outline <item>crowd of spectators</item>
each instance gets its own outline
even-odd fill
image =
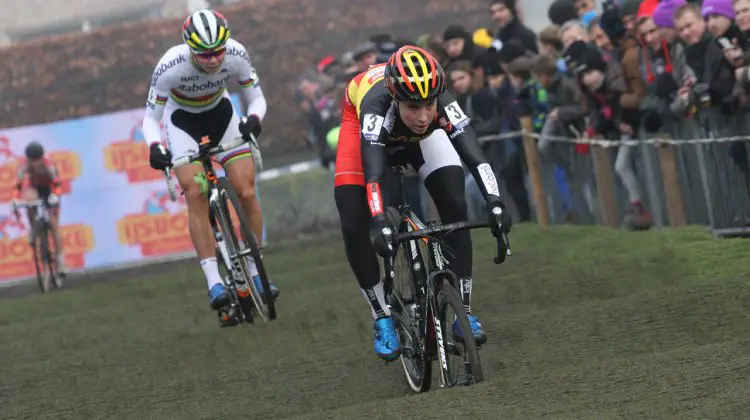
[[[399,46],[409,43],[425,48],[439,59],[448,75],[449,88],[472,121],[479,136],[493,136],[521,131],[520,116],[530,116],[541,156],[553,163],[563,185],[571,180],[571,160],[590,152],[586,144],[552,141],[557,138],[645,139],[660,131],[679,135],[683,121],[706,108],[722,116],[747,113],[750,88],[750,0],[705,0],[701,3],[682,0],[608,0],[599,11],[592,0],[556,0],[547,11],[551,25],[536,34],[523,24],[523,14],[514,0],[490,0],[487,10],[495,27],[472,29],[450,24],[441,34],[425,34],[412,41],[379,34],[345,56],[321,58],[316,71],[300,76],[297,98],[301,109],[310,124],[310,142],[320,148],[324,166],[334,161],[340,101],[348,80],[371,65],[386,60]],[[524,148],[520,137],[484,143],[484,149],[513,201],[520,221],[532,220]],[[638,156],[632,146],[619,146],[613,163],[628,200],[626,216],[632,227],[649,228],[653,218],[646,206],[636,172]],[[730,152],[734,163],[747,174],[747,155],[743,141],[736,143]],[[468,181],[470,196],[478,194]]]

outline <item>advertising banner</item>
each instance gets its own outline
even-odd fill
[[[16,195],[17,172],[24,159],[24,148],[32,141],[39,141],[45,147],[45,156],[55,162],[63,184],[60,202],[60,223],[66,264],[70,270],[113,266],[194,251],[188,232],[188,218],[184,197],[180,196],[175,203],[170,200],[162,173],[150,168],[148,158],[149,151],[141,132],[143,109],[138,109],[80,119],[4,130],[0,130],[0,282],[33,276],[35,272],[29,242],[29,224],[24,210],[18,219],[13,213],[11,202]]]

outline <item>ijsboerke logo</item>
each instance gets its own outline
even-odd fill
[[[126,174],[129,183],[141,182],[161,179],[162,175],[160,171],[153,170],[149,164],[149,149],[144,137],[141,129],[142,121],[138,121],[132,128],[127,140],[116,141],[111,143],[104,149],[105,165],[109,171]]]
[[[153,192],[144,202],[142,212],[127,215],[118,221],[117,226],[120,243],[129,246],[139,246],[143,256],[154,256],[165,255],[180,252],[187,252],[193,249],[188,230],[188,216],[183,196],[176,203],[170,200],[167,192]]]
[[[0,202],[9,202],[13,197],[16,189],[18,167],[23,160],[23,156],[16,156],[8,146],[7,138],[0,136]],[[61,188],[62,194],[67,194],[71,192],[71,182],[75,179],[81,176],[82,170],[81,161],[79,155],[71,151],[53,151],[48,153],[48,157],[55,163],[59,172],[61,183]]]
[[[16,220],[15,216],[0,216],[0,281],[9,279],[33,276],[35,272],[32,250],[28,242],[28,230],[24,223]],[[85,254],[94,249],[94,242],[93,231],[90,226],[81,224],[62,225],[62,236],[65,252],[65,262],[68,268],[74,269],[85,267]]]

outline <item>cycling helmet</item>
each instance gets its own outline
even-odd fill
[[[182,35],[185,42],[194,53],[199,53],[217,50],[223,47],[226,43],[230,35],[230,32],[226,18],[219,13],[211,10],[199,10],[191,15],[184,21]]]
[[[26,158],[32,160],[36,160],[40,159],[44,155],[44,151],[43,147],[40,143],[36,142],[32,142],[26,146],[25,150],[25,154]]]
[[[423,103],[433,103],[445,90],[445,73],[438,61],[429,53],[423,49],[412,45],[405,45],[397,50],[389,59],[384,71],[384,81],[393,98],[399,101],[411,101]]]

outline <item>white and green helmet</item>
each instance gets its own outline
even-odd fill
[[[185,42],[194,53],[199,53],[217,50],[223,47],[226,43],[230,35],[230,32],[226,18],[219,13],[211,10],[200,10],[187,17],[183,25],[182,37]]]

